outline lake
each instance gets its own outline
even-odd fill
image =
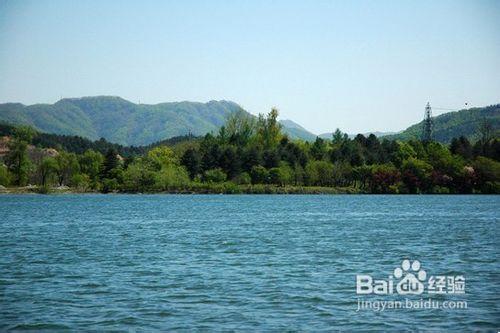
[[[337,329],[345,331],[362,330],[498,330],[500,326],[499,212],[500,196],[483,196],[279,195],[53,195],[0,195],[0,330],[163,330],[240,331],[297,330],[316,331]],[[360,295],[356,293],[357,274],[388,280],[396,268],[404,266],[404,259],[419,262],[427,276],[465,277],[464,293],[445,293],[413,295]],[[417,302],[422,298],[441,302],[442,308],[359,309],[359,299],[372,302],[401,301]],[[449,308],[442,304],[465,304],[468,308]]]

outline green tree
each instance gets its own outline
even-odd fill
[[[116,150],[117,149],[109,149],[106,154],[104,160],[103,167],[101,175],[102,178],[111,178],[113,177],[112,172],[114,169],[118,168],[119,164],[118,154]]]
[[[70,182],[72,176],[80,172],[80,168],[76,154],[72,153],[69,153],[62,151],[54,158],[57,163],[57,167],[56,172],[59,185],[61,186]]]
[[[432,185],[432,178],[433,167],[428,163],[424,161],[411,157],[404,161],[401,169],[402,175],[402,180],[408,189],[409,193],[416,193],[429,190]]]
[[[251,184],[251,176],[246,172],[242,172],[242,173],[235,177],[233,180],[234,183],[242,185],[246,185]]]
[[[310,152],[313,158],[317,160],[321,160],[325,158],[327,155],[327,150],[328,148],[326,142],[322,138],[318,137],[317,137],[314,143],[311,147]]]
[[[75,188],[79,191],[85,192],[89,190],[91,187],[91,181],[89,175],[85,174],[78,173],[72,175],[69,183],[71,187]]]
[[[171,164],[172,165],[164,166],[161,170],[155,174],[155,188],[164,191],[166,190],[177,189],[185,187],[189,184],[190,180],[189,176],[185,168],[181,166],[177,165]]]
[[[8,186],[11,182],[12,176],[7,167],[6,165],[0,164],[0,185],[4,186]]]
[[[48,183],[50,182],[51,178],[57,174],[58,168],[58,164],[56,160],[52,157],[47,157],[43,158],[39,166],[39,170],[41,185],[45,187],[45,186],[49,185]]]
[[[12,173],[14,178],[14,184],[20,186],[26,185],[32,165],[32,164],[28,156],[28,146],[32,139],[35,132],[31,128],[22,126],[15,129],[13,137],[9,145],[9,150],[5,160],[7,166]]]
[[[270,183],[282,186],[289,185],[293,180],[293,169],[286,163],[282,162],[279,167],[271,168],[269,171],[269,177]]]
[[[311,161],[306,165],[305,172],[305,177],[308,185],[323,186],[328,186],[333,184],[333,166],[330,162],[324,161]]]
[[[212,183],[218,183],[226,181],[227,177],[226,173],[221,169],[219,168],[215,168],[217,169],[213,169],[205,171],[203,175],[203,179],[205,182]]]
[[[181,160],[181,164],[185,166],[188,172],[191,179],[194,179],[196,175],[200,173],[201,171],[201,157],[198,151],[194,148],[188,148],[184,153],[182,156]]]
[[[86,150],[79,158],[79,163],[81,172],[89,176],[91,189],[98,189],[99,185],[99,177],[101,170],[103,167],[104,160],[104,156],[100,153],[92,150]]]
[[[370,181],[370,189],[372,193],[397,193],[397,184],[400,180],[401,176],[399,171],[393,165],[389,164],[385,164],[383,165],[376,165],[372,167],[372,171]]]
[[[269,180],[269,174],[268,170],[264,167],[260,165],[258,165],[252,167],[250,175],[252,180],[252,184],[264,184],[268,182]]]
[[[476,173],[478,178],[477,182],[477,186],[481,191],[483,193],[500,193],[500,162],[480,156],[473,161],[473,167]]]
[[[457,139],[458,138],[453,138],[450,145],[450,150],[452,154],[454,154],[459,155],[468,160],[472,158],[473,154],[473,151],[472,146],[467,138],[463,136],[462,136]]]
[[[131,192],[145,192],[152,191],[155,184],[155,172],[150,169],[150,165],[144,159],[140,158],[131,163],[123,173],[123,190]]]
[[[271,149],[275,148],[278,144],[282,135],[281,134],[281,126],[277,120],[278,116],[278,110],[274,107],[267,116],[259,115],[257,123],[257,133],[259,141],[265,149]]]
[[[256,128],[256,122],[254,118],[243,110],[232,113],[229,117],[224,127],[225,129],[225,134],[227,137],[227,143],[234,144],[240,146],[244,146],[248,144],[255,132]]]

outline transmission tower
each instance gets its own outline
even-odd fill
[[[429,103],[428,102],[425,108],[425,112],[423,124],[422,141],[424,142],[428,142],[432,141],[433,128],[432,111],[431,107]]]

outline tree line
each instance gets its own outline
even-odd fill
[[[278,111],[274,109],[266,115],[261,115],[256,119],[242,113],[234,113],[217,134],[208,134],[201,138],[188,137],[169,146],[159,144],[142,149],[140,154],[131,154],[122,159],[115,147],[110,147],[104,154],[89,148],[80,154],[60,150],[53,157],[27,148],[33,140],[33,130],[20,126],[13,131],[8,153],[0,167],[0,184],[18,186],[36,183],[42,192],[53,186],[69,186],[80,191],[160,192],[164,191],[225,192],[272,192],[278,189],[289,189],[300,193],[301,189],[315,188],[322,192],[329,188],[345,188],[351,192],[374,193],[500,193],[500,141],[495,132],[483,131],[479,141],[472,143],[464,137],[453,139],[449,146],[436,142],[381,140],[374,135],[364,136],[360,134],[352,139],[337,129],[330,139],[317,138],[313,143],[290,139],[284,134],[277,119]]]

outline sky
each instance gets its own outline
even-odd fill
[[[233,100],[253,114],[266,113],[273,107],[279,108],[281,119],[291,119],[316,134],[334,131],[337,127],[348,133],[375,131],[399,131],[423,119],[425,103],[430,102],[435,115],[465,106],[482,106],[500,103],[500,1],[445,1],[291,1],[228,0],[198,1],[46,1],[0,0],[0,102],[53,103],[61,98],[101,95],[120,96],[133,102],[150,103],[187,100],[192,101]]]

